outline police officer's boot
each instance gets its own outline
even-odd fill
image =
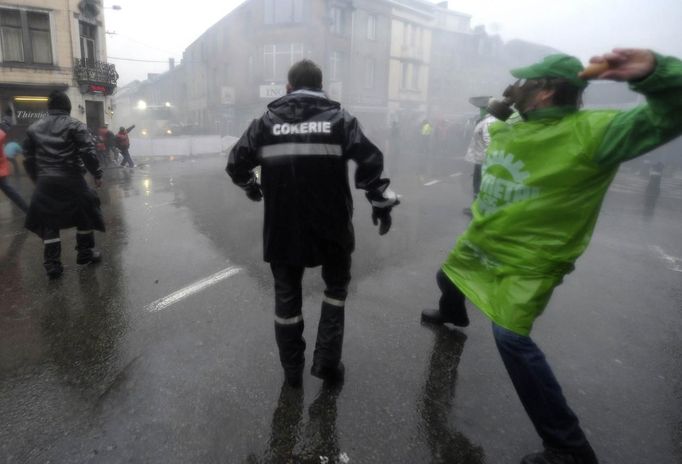
[[[303,319],[292,324],[283,324],[279,322],[275,322],[275,334],[276,340],[279,350],[280,360],[284,371],[286,383],[291,386],[297,388],[301,386],[305,359],[304,356],[306,345],[303,335],[304,325]]]
[[[345,302],[327,297],[322,304],[321,316],[319,323],[311,373],[314,376],[330,382],[342,382],[344,375],[344,367],[341,361],[344,332],[344,323],[345,313],[344,306]]]
[[[61,241],[58,237],[44,240],[44,267],[49,278],[54,279],[59,278],[63,272],[63,267],[60,260],[61,250]]]
[[[101,261],[101,253],[94,250],[94,231],[85,231],[77,230],[77,243],[76,247],[77,253],[77,264],[82,265],[93,263],[97,263]]]

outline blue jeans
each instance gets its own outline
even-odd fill
[[[123,166],[127,164],[128,164],[128,166],[132,168],[136,166],[135,165],[133,161],[129,152],[129,149],[119,149],[120,152],[123,158],[123,160],[120,165]]]
[[[576,416],[569,407],[557,381],[541,350],[529,337],[517,334],[493,323],[493,333],[497,347],[517,393],[525,409],[545,447],[570,451],[574,450],[579,451],[590,447]]]

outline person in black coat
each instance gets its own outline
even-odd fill
[[[348,176],[348,161],[353,160],[357,164],[355,186],[364,190],[372,206],[374,224],[380,224],[380,235],[387,233],[391,226],[391,208],[399,203],[398,197],[389,187],[390,180],[381,177],[383,169],[383,154],[364,134],[357,120],[322,92],[322,72],[312,61],[304,60],[292,66],[288,75],[287,95],[271,103],[263,116],[253,122],[231,151],[226,169],[235,184],[243,188],[249,198],[255,201],[265,200],[264,243],[264,260],[269,262],[275,279],[275,333],[286,381],[293,386],[300,386],[304,364],[304,350],[301,282],[305,267],[322,266],[322,276],[326,285],[311,372],[314,376],[328,380],[340,379],[344,373],[341,360],[344,326],[344,310],[350,276],[351,254],[354,248],[352,217],[353,206]],[[261,184],[257,180],[253,169],[261,165]]]
[[[96,186],[101,187],[103,173],[96,155],[95,145],[86,125],[70,116],[71,102],[65,93],[57,91],[50,93],[48,101],[48,116],[31,125],[27,131],[27,137],[24,143],[25,169],[36,185],[24,226],[44,239],[44,264],[48,277],[56,278],[62,275],[60,229],[77,227],[77,263],[81,265],[99,262],[102,256],[95,249],[94,230],[106,231],[101,212],[99,199],[95,191],[90,188],[83,177],[87,170],[94,177]]]

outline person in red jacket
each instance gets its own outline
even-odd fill
[[[136,127],[133,125],[127,129],[124,127],[120,127],[119,131],[116,135],[116,146],[119,150],[124,158],[120,166],[125,166],[127,163],[130,168],[135,167],[134,163],[130,155],[129,150],[130,146],[130,142],[128,134]]]
[[[114,150],[116,137],[114,133],[108,129],[108,125],[105,124],[104,126],[98,129],[96,134],[98,138],[96,148],[103,164],[108,166],[112,160],[116,163],[116,156]]]
[[[11,113],[5,113],[5,116],[0,123],[0,188],[10,200],[16,204],[25,214],[28,209],[28,205],[18,192],[9,184],[8,179],[10,175],[10,170],[9,161],[5,155],[3,148],[7,138],[7,134],[11,126],[10,121]]]

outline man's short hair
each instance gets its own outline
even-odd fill
[[[321,70],[312,60],[304,59],[294,64],[290,69],[288,73],[288,81],[290,85],[294,90],[302,88],[306,88],[318,90],[322,89],[323,74]]]
[[[48,98],[48,103],[47,105],[49,110],[59,110],[66,111],[70,113],[72,108],[70,99],[65,93],[61,91],[56,90],[51,92]]]

